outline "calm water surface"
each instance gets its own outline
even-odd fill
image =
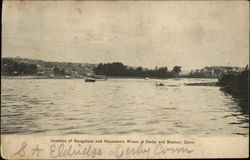
[[[122,79],[110,79],[107,81],[98,81],[95,83],[87,83],[79,79],[2,79],[1,102],[1,130],[2,134],[46,134],[51,135],[74,134],[91,134],[95,135],[112,134],[161,135],[184,135],[217,136],[230,135],[247,136],[249,127],[248,122],[249,118],[241,112],[238,104],[234,102],[230,96],[224,94],[219,87],[211,86],[185,86],[184,83],[205,82],[212,82],[218,80],[210,79],[172,79],[164,80]],[[164,83],[172,86],[155,87],[155,81]]]

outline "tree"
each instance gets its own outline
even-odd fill
[[[66,76],[66,72],[64,68],[60,71],[60,75],[64,76],[65,74]]]
[[[138,76],[139,77],[143,76],[143,68],[141,67],[137,67],[134,72],[135,72],[135,76]]]
[[[172,71],[176,74],[178,75],[181,71],[181,66],[174,66]]]
[[[118,62],[113,62],[115,63],[99,64],[94,70],[95,74],[102,74],[108,76],[125,76],[127,72],[126,71],[127,68],[122,63]]]
[[[55,75],[59,75],[60,73],[60,69],[56,67],[55,66],[53,70],[54,74]]]
[[[104,74],[104,66],[101,62],[94,70],[95,73],[98,74]]]
[[[157,76],[160,77],[166,77],[168,70],[168,68],[166,67],[160,67],[157,71]]]
[[[26,74],[33,75],[37,73],[37,70],[38,68],[36,64],[31,64],[26,66],[26,71],[25,69]]]
[[[132,67],[126,66],[119,62],[115,62],[113,63],[103,63],[105,64],[100,63],[94,70],[95,74],[99,74],[108,76],[112,76],[131,77],[151,77],[164,78],[175,77],[177,72],[177,75],[180,71],[181,73],[181,66],[176,66],[174,69],[175,73],[171,71],[170,70],[169,72],[167,67],[159,67],[159,69],[156,65],[155,69],[148,69],[141,67]]]

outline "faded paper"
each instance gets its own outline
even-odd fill
[[[249,54],[249,9],[247,1],[116,1],[11,1],[5,0],[3,4],[2,25],[3,29],[2,44],[2,57],[23,57],[39,59],[47,61],[94,63],[104,63],[120,61],[131,66],[142,66],[150,68],[167,64],[170,69],[179,64],[182,65],[183,71],[207,66],[226,65],[236,65],[242,67],[248,64]],[[227,130],[229,125],[219,131],[211,129],[203,131],[195,130],[195,123],[190,132],[182,132],[182,128],[171,131],[146,133],[137,132],[121,132],[102,134],[101,132],[82,134],[63,134],[52,126],[49,130],[36,133],[32,129],[24,135],[21,129],[14,132],[1,134],[1,154],[3,158],[10,159],[113,159],[154,158],[249,158],[249,134],[240,135],[235,128],[236,134],[224,134],[223,130]],[[125,87],[130,89],[137,95],[143,95],[143,90],[138,89],[136,85],[132,84]],[[33,123],[51,126],[53,122],[41,117]],[[156,109],[151,112],[144,111],[134,117],[143,115],[147,117],[157,116]],[[0,126],[3,131],[9,127],[18,125],[10,121]],[[195,112],[189,115],[191,119],[197,117],[197,124],[202,116]],[[70,86],[72,90],[77,90],[78,86],[66,83],[60,83],[61,86]],[[115,96],[119,86],[113,91],[114,95],[110,101],[120,100]],[[171,98],[179,101],[186,100],[180,95]],[[134,102],[142,105],[140,97],[134,97]],[[129,100],[119,101],[120,107],[127,107],[124,103]],[[215,120],[212,112],[206,112],[212,116],[207,121]],[[177,106],[171,106],[166,113],[171,112]],[[99,110],[95,109],[85,114],[93,114]],[[129,129],[133,123],[124,126],[124,130]],[[159,96],[152,93],[147,99]],[[100,112],[111,112],[112,109],[104,109]],[[10,83],[3,81],[2,88]],[[87,97],[86,91],[79,91],[83,95]],[[70,108],[68,100],[63,105]],[[188,131],[188,126],[183,125],[183,130]],[[77,129],[84,131],[89,129],[83,127]],[[123,97],[129,96],[125,89]],[[65,90],[65,95],[70,94],[70,90]],[[81,98],[84,96],[79,96],[77,100],[82,103]],[[110,121],[117,116],[116,114],[111,116]],[[159,122],[150,121],[153,126]],[[210,101],[215,101],[217,97],[212,97]],[[197,93],[190,90],[190,95]],[[1,103],[1,111],[3,106],[10,107]],[[181,125],[176,119],[176,126]],[[99,88],[99,91],[106,90],[105,88]],[[25,122],[18,127],[26,126]],[[72,102],[76,96],[72,94]],[[31,83],[26,83],[28,89]],[[58,118],[63,115],[53,115]],[[216,122],[213,127],[218,128]],[[165,128],[159,124],[158,128]],[[17,88],[23,85],[16,84]],[[2,113],[1,118],[7,115]],[[54,107],[52,102],[49,107]],[[83,113],[81,117],[87,116]],[[127,113],[125,109],[121,111]],[[66,112],[66,116],[71,114]]]

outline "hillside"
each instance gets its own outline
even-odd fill
[[[1,59],[1,75],[8,76],[28,75],[45,76],[68,76],[79,77],[84,76],[88,74],[93,74],[93,70],[96,66],[96,64],[82,63],[61,62],[54,62],[44,61],[36,59],[23,58],[17,57],[5,57]]]
[[[226,74],[234,72],[235,73],[239,73],[243,71],[244,69],[244,68],[233,66],[235,67],[231,66],[213,66],[209,67],[205,67],[201,69],[194,70],[193,69],[189,75],[189,77],[194,78],[218,78],[225,74]]]

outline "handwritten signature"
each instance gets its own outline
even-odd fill
[[[144,147],[142,143],[137,147],[124,147],[123,145],[119,144],[116,146],[115,150],[109,152],[110,157],[111,156],[113,156],[116,158],[122,158],[126,156],[135,155],[139,156],[140,155],[145,155],[147,159],[148,157],[149,159],[150,154],[157,155],[165,155],[170,153],[171,154],[176,154],[185,153],[189,154],[193,152],[194,151],[193,149],[189,149],[184,147],[171,147],[163,146],[162,144],[158,144],[153,147],[153,149],[150,147]]]
[[[92,147],[92,145],[86,146],[88,147],[82,147],[79,143],[77,148],[76,146],[75,148],[71,145],[60,144],[59,146],[55,144],[54,144],[50,146],[50,157],[53,158],[70,157],[76,155],[85,155],[94,158],[97,156],[102,156],[103,151],[102,150],[101,148]]]
[[[77,156],[82,156],[92,158],[97,158],[105,155],[110,156],[116,158],[125,158],[131,156],[138,156],[147,158],[157,156],[163,156],[169,154],[189,154],[195,151],[192,149],[185,147],[170,147],[166,145],[158,144],[151,146],[145,146],[144,142],[140,144],[132,147],[133,146],[126,146],[121,144],[117,144],[111,151],[107,152],[102,148],[89,145],[82,146],[81,144],[76,145],[66,144],[61,143],[59,144],[51,144],[48,150],[50,158],[59,158]],[[13,154],[14,156],[25,157],[26,149],[28,145],[26,141],[24,141],[21,145],[21,147]],[[38,153],[45,151],[46,147],[45,149],[39,147],[39,145],[36,145],[31,151],[33,156],[39,157],[41,155]]]

